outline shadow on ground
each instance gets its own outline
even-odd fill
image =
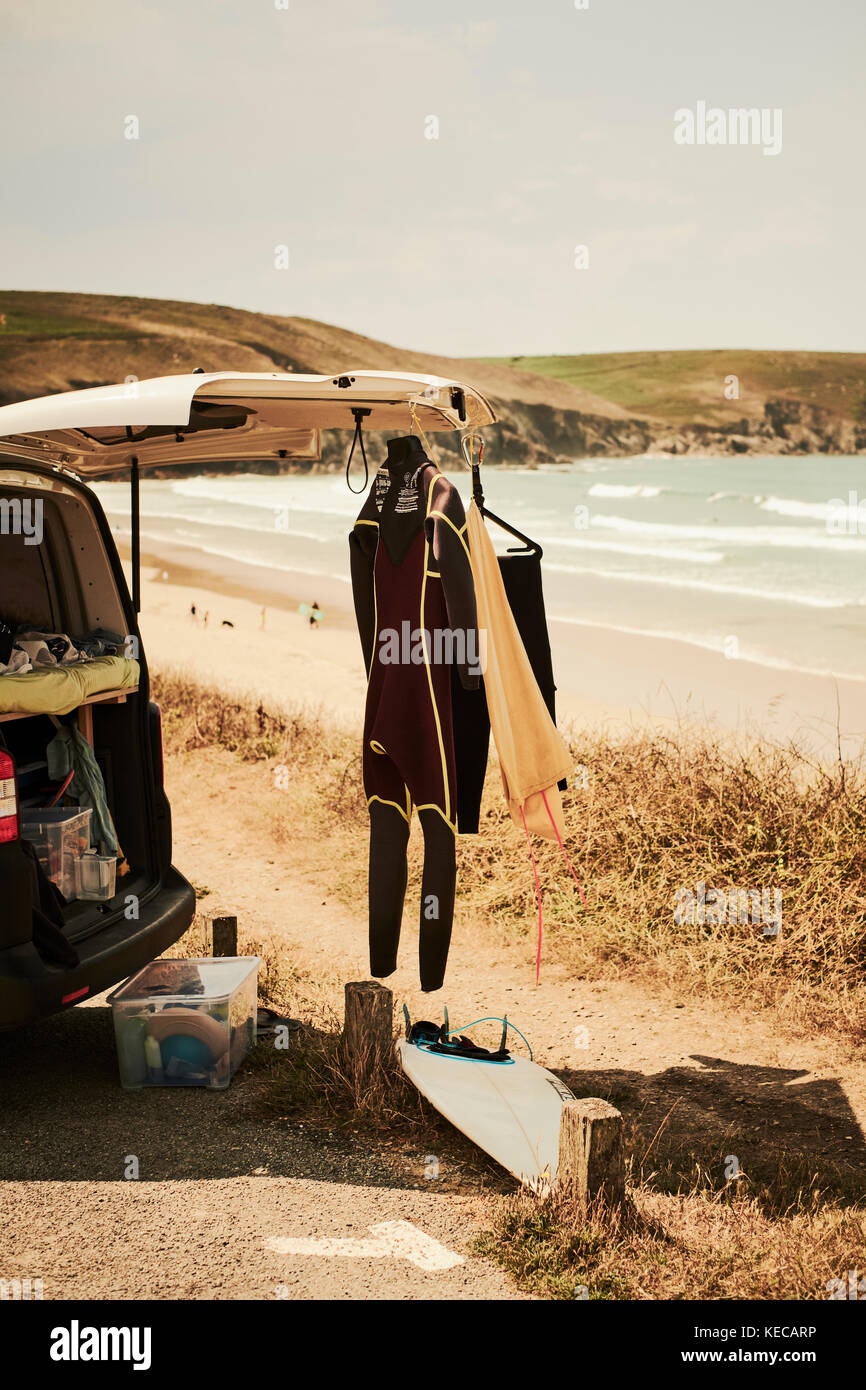
[[[722,1058],[693,1055],[694,1067],[680,1066],[647,1076],[624,1070],[561,1072],[563,1077],[577,1096],[597,1095],[610,1100],[625,1115],[627,1149],[644,1180],[664,1191],[683,1191],[700,1178],[700,1186],[722,1189],[729,1180],[734,1158],[752,1190],[762,1189],[769,1206],[792,1200],[799,1189],[813,1188],[843,1201],[862,1202],[866,1193],[866,1142],[840,1082],[833,1079],[808,1079],[805,1070],[735,1063]]]

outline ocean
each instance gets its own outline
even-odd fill
[[[770,667],[866,680],[866,492],[861,514],[856,505],[863,477],[862,458],[814,457],[596,459],[536,470],[488,468],[483,475],[487,505],[543,545],[547,612],[575,629],[576,643],[582,626],[667,638]],[[180,545],[248,567],[272,588],[275,575],[297,576],[314,598],[317,578],[339,586],[350,608],[346,536],[362,499],[349,493],[342,475],[274,476],[236,474],[141,483],[142,548],[164,556]],[[96,487],[118,540],[129,538],[128,484],[108,481]],[[468,473],[451,474],[467,504],[470,494]],[[514,542],[490,527],[499,549]]]

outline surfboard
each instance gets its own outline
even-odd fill
[[[560,1118],[564,1101],[574,1098],[566,1085],[552,1073],[525,1058],[512,1057],[500,1062],[435,1054],[422,1044],[401,1039],[397,1045],[403,1069],[415,1086],[439,1112],[520,1181],[537,1190],[557,1179]]]

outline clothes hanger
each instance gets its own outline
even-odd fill
[[[540,560],[544,552],[541,546],[509,523],[505,521],[486,507],[481,480],[480,470],[484,449],[484,439],[470,432],[461,437],[461,448],[472,477],[472,495],[481,515],[521,542],[520,546],[508,547],[507,554],[536,554]],[[473,445],[476,439],[479,443],[478,458],[475,462]]]

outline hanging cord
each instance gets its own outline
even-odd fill
[[[414,402],[410,402],[410,433],[417,433],[423,444],[427,455],[434,464],[439,468],[439,464],[435,454],[417,416],[416,407]]]
[[[538,908],[538,929],[536,971],[536,986],[539,982],[543,924],[542,900],[536,862],[522,804],[520,808],[525,833],[531,859],[535,883]]]
[[[539,982],[543,926],[543,915],[541,894],[536,862],[522,804],[520,805],[521,816],[531,859],[536,890],[538,909],[538,931],[536,965],[536,986]],[[542,791],[542,797],[558,843],[567,865],[573,877],[584,906],[588,906],[584,892],[563,843],[547,800],[546,793]]]
[[[547,800],[546,793],[542,790],[542,795],[547,813],[553,827],[560,848],[576,884],[582,900],[585,907],[588,906],[583,890],[565,848],[549,806]]]
[[[469,1024],[449,1031],[455,1035],[462,1033],[475,1026],[489,1021],[502,1022],[506,1029],[510,1029],[520,1037],[526,1046],[529,1053],[530,1061],[533,1057],[532,1048],[525,1036],[509,1020],[495,1016],[491,1016],[476,1020]]]
[[[370,408],[354,407],[351,412],[355,420],[355,429],[346,465],[346,482],[349,489],[353,494],[358,495],[366,491],[369,479],[369,468],[363,436],[362,422],[365,417],[369,416],[371,412]],[[350,468],[356,445],[360,442],[365,471],[365,479],[360,489],[353,489],[350,479]]]

